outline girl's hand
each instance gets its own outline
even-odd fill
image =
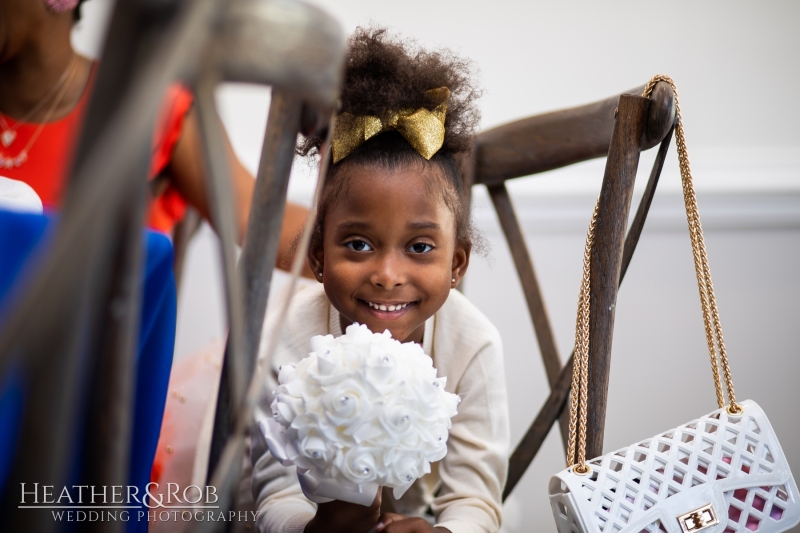
[[[451,533],[448,529],[439,527],[433,528],[425,519],[417,517],[409,517],[401,514],[389,513],[385,513],[380,515],[376,531],[378,533]]]
[[[375,527],[380,515],[381,495],[381,490],[378,490],[374,501],[371,506],[366,506],[337,500],[327,503],[319,504],[314,518],[305,526],[304,533],[367,533]]]

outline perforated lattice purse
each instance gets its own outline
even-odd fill
[[[549,489],[551,505],[559,533],[692,533],[703,531],[710,533],[775,533],[787,530],[800,522],[800,495],[786,459],[771,425],[762,409],[753,401],[736,402],[697,209],[676,92],[677,123],[676,140],[688,220],[708,346],[711,359],[719,409],[703,417],[627,447],[589,461],[585,460],[589,331],[589,269],[597,207],[591,222],[585,250],[583,279],[579,299],[567,459],[569,467],[551,478]],[[648,96],[657,81],[667,81],[675,91],[673,80],[665,76],[655,76],[646,87],[644,96]],[[720,375],[720,366],[728,398],[726,407]]]

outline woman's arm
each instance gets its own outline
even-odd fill
[[[192,107],[185,117],[180,138],[175,147],[171,161],[166,171],[174,186],[178,191],[206,220],[210,221],[210,213],[205,180],[205,163],[203,159],[203,147],[196,108]],[[236,204],[237,229],[239,236],[239,245],[244,242],[255,183],[255,179],[238,159],[228,138],[225,133],[225,148],[229,158],[234,197]],[[295,204],[287,203],[285,208],[276,264],[279,268],[289,269],[293,256],[293,244],[308,215],[308,209]],[[310,268],[305,264],[302,274],[307,277],[313,278]]]

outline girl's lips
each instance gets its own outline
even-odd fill
[[[368,301],[359,299],[359,301],[368,311],[373,316],[382,320],[394,320],[404,315],[411,308],[417,303],[415,302],[409,302],[393,304],[388,304]]]

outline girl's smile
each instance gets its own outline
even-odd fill
[[[409,306],[414,304],[414,302],[378,302],[362,300],[361,301],[370,307],[374,315],[379,318],[384,318],[391,319],[399,317],[407,308]]]
[[[374,332],[389,330],[394,338],[403,341],[421,342],[425,323],[446,301],[451,289],[464,274],[468,261],[468,251],[464,245],[456,243],[455,217],[444,200],[444,195],[435,191],[443,180],[439,166],[420,163],[392,169],[375,166],[354,165],[345,169],[347,186],[327,210],[323,224],[322,246],[310,251],[311,267],[320,274],[329,300],[340,313],[342,329],[354,322],[365,324]]]

